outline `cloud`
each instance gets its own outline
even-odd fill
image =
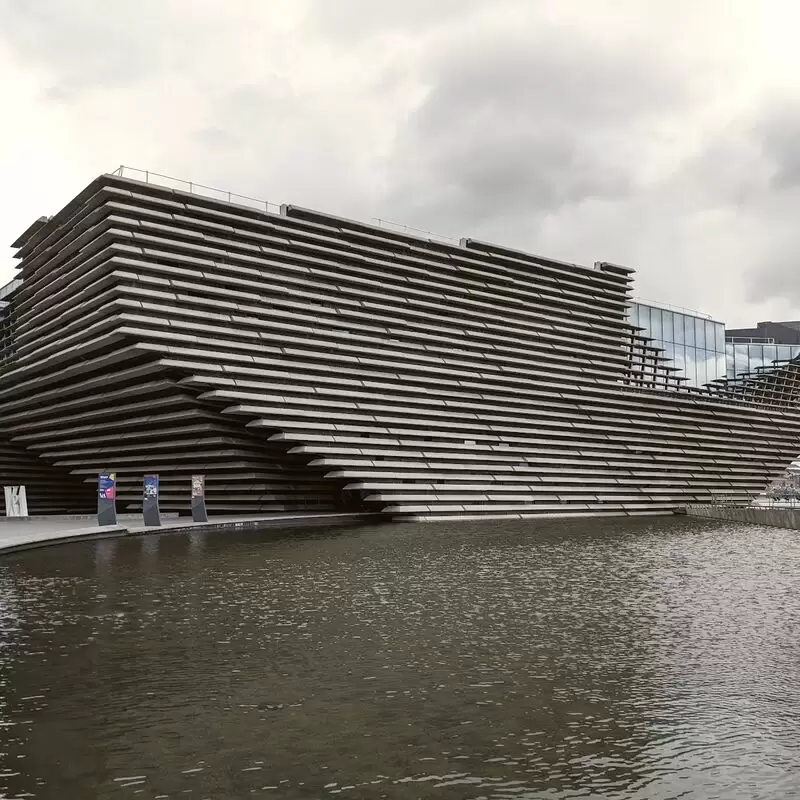
[[[724,224],[718,228],[717,250],[720,256],[714,265],[714,274],[727,283],[740,276],[738,287],[745,302],[760,308],[759,319],[784,316],[797,317],[800,300],[800,230],[794,221],[800,199],[800,105],[795,98],[769,96],[749,114],[733,121],[710,137],[708,144],[686,163],[683,173],[675,178],[674,190],[688,191],[694,199],[696,207],[695,217],[704,218],[708,229],[713,222],[708,219],[713,215]]]
[[[377,2],[373,0],[312,0],[308,8],[308,15],[312,28],[327,36],[331,35],[345,39],[356,39],[368,36],[425,31],[445,24],[450,25],[467,19],[479,8],[486,5],[484,0],[406,0],[402,2]],[[504,0],[495,0],[499,6],[506,4]]]
[[[753,132],[761,147],[769,166],[772,170],[771,183],[775,188],[783,190],[792,189],[800,186],[800,104],[795,97],[776,101],[763,112],[763,116],[754,126]]]
[[[793,265],[800,241],[794,232],[800,173],[800,111],[794,102],[800,59],[793,37],[800,12],[789,0],[711,0],[699,4],[691,0],[494,0],[407,0],[141,0],[131,3],[102,0],[0,0],[0,88],[11,124],[0,126],[0,167],[8,190],[0,194],[0,240],[8,243],[36,217],[56,211],[97,174],[125,163],[277,202],[290,202],[361,218],[378,216],[449,234],[480,237],[572,261],[611,260],[637,267],[637,294],[697,308],[745,325],[752,318],[798,314],[787,306],[800,301]]]
[[[451,40],[446,48],[430,58],[423,73],[430,90],[398,135],[394,157],[392,189],[386,202],[395,212],[429,224],[483,226],[497,218],[526,217],[529,226],[541,217],[558,213],[563,207],[593,198],[621,199],[637,189],[641,162],[657,141],[648,128],[655,118],[687,104],[689,93],[682,75],[672,74],[663,64],[641,52],[617,50],[563,29],[544,30],[523,37],[503,29]]]
[[[170,60],[163,57],[171,51],[157,46],[159,31],[170,18],[173,4],[156,0],[139,0],[135,3],[99,4],[93,0],[72,0],[68,3],[46,0],[33,3],[23,0],[10,0],[2,15],[4,44],[31,67],[46,69],[58,64],[58,69],[52,71],[51,96],[63,100],[92,86],[114,89],[125,88],[161,70]],[[187,15],[185,35],[191,34],[194,16]],[[180,46],[182,37],[172,44]]]

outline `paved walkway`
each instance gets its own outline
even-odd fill
[[[355,524],[382,521],[386,518],[379,514],[337,513],[284,513],[258,516],[236,516],[210,517],[208,522],[196,523],[188,518],[162,515],[162,525],[158,527],[143,527],[141,515],[118,515],[118,524],[114,526],[98,526],[94,516],[77,516],[10,518],[0,517],[0,554],[39,547],[82,540],[188,531],[211,531],[228,529],[313,526]]]

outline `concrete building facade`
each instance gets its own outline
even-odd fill
[[[27,474],[32,508],[92,506],[97,472],[117,472],[121,510],[139,507],[143,474],[159,473],[163,510],[186,510],[191,474],[205,473],[210,513],[374,508],[402,518],[421,518],[670,513],[675,507],[723,495],[750,499],[781,473],[800,451],[797,369],[793,363],[762,377],[703,388],[685,387],[663,351],[628,320],[633,270],[607,263],[584,267],[469,239],[447,244],[288,205],[275,213],[113,175],[100,176],[52,218],[38,220],[17,241],[22,286],[13,294],[14,357],[0,381],[0,442],[5,474]]]

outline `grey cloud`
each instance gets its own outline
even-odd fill
[[[757,205],[769,189],[769,182],[765,175],[764,156],[758,143],[752,140],[740,122],[737,126],[728,126],[711,134],[708,141],[703,143],[697,152],[687,156],[665,187],[665,201],[674,204],[681,202],[708,211],[736,208],[746,209]]]
[[[229,149],[233,148],[241,144],[241,138],[222,128],[211,125],[199,129],[194,133],[195,138],[202,147]]]
[[[751,265],[745,275],[745,286],[748,301],[759,302],[774,300],[795,304],[800,303],[800,234],[793,234],[788,231],[775,241],[768,243],[762,250],[758,261]]]
[[[386,206],[397,215],[409,216],[416,222],[451,227],[456,224],[481,225],[501,216],[518,215],[531,220],[589,198],[619,199],[633,190],[640,171],[639,160],[647,149],[648,121],[690,102],[682,77],[673,75],[652,59],[631,49],[610,51],[591,41],[577,39],[565,31],[541,31],[529,38],[497,32],[453,41],[443,54],[431,60],[423,74],[432,88],[398,136],[392,172],[396,188],[386,197]]]
[[[142,0],[113,2],[109,0],[6,0],[0,8],[0,42],[27,65],[50,72],[52,84],[46,92],[47,99],[64,100],[89,88],[112,89],[128,88],[143,80],[168,73],[180,74],[200,55],[208,59],[220,58],[222,54],[213,51],[214,33],[219,30],[220,6],[215,10],[207,0],[192,0],[192,13],[187,13],[188,4],[180,0]]]
[[[68,3],[51,0],[32,2],[25,0],[11,0],[4,8],[0,17],[3,39],[7,47],[14,50],[26,61],[54,67],[55,83],[48,94],[61,99],[88,85],[120,86],[127,85],[150,67],[145,49],[136,37],[131,37],[132,28],[146,29],[148,21],[157,22],[158,5],[150,0],[134,3],[107,4],[100,5],[92,0],[73,0]]]
[[[714,151],[704,153],[704,165],[715,164],[716,168],[707,183],[712,186],[717,208],[727,203],[737,206],[738,225],[729,233],[743,243],[752,243],[748,250],[748,259],[742,266],[743,295],[748,302],[800,303],[800,231],[796,222],[800,191],[800,105],[795,99],[773,98],[749,118],[740,120],[720,135],[714,162]]]
[[[197,153],[214,154],[202,164],[203,180],[215,186],[276,203],[288,202],[317,207],[336,213],[369,215],[369,201],[357,207],[358,197],[369,196],[362,186],[369,185],[369,177],[361,175],[346,132],[329,124],[315,97],[295,90],[286,79],[272,78],[227,89],[208,96],[205,123],[195,130],[194,139],[198,146],[181,155],[173,154],[172,161],[177,174],[198,175]]]
[[[375,0],[309,0],[307,8],[309,22],[313,28],[326,35],[334,35],[340,38],[356,38],[389,32],[416,32],[437,27],[441,25],[463,22],[475,10],[488,5],[485,0],[406,0],[402,2],[379,2]],[[492,5],[496,8],[503,4],[503,0],[496,0]]]
[[[764,154],[772,167],[771,183],[777,188],[786,189],[800,186],[800,105],[795,98],[790,101],[777,103],[765,112],[763,118],[754,127],[754,136],[759,140]]]
[[[724,11],[733,0],[712,11],[689,1],[641,3],[618,0],[409,0],[403,4],[388,0],[0,0],[0,64],[14,86],[17,120],[5,130],[7,166],[30,191],[25,212],[6,214],[7,242],[34,217],[56,208],[95,173],[120,161],[277,202],[292,202],[358,218],[382,217],[449,234],[478,236],[585,264],[598,257],[637,267],[637,293],[726,316],[757,301],[778,308],[780,298],[800,299],[793,261],[800,239],[794,232],[800,175],[800,108],[785,99],[753,112],[767,90],[724,92],[739,81],[752,88],[761,76],[738,51],[739,28],[725,26]],[[46,177],[31,185],[32,158]],[[740,0],[743,15],[755,6]]]

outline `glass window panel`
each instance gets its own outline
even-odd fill
[[[683,346],[676,345],[674,348],[674,366],[680,370],[679,377],[685,377],[685,350]]]
[[[664,349],[663,356],[668,359],[673,360],[674,358],[674,345],[670,342],[665,342],[661,345]]]
[[[705,359],[706,377],[706,383],[710,382],[714,380],[718,377],[716,373],[716,358],[714,352],[709,350],[709,356]]]
[[[778,358],[777,351],[777,345],[764,345],[764,361],[766,365],[771,365],[774,360]]]
[[[683,344],[685,341],[684,327],[685,321],[685,316],[676,312],[673,315],[673,341],[678,344]]]
[[[685,366],[684,371],[690,385],[697,386],[696,356],[695,349],[687,346],[685,349]]]
[[[716,353],[716,377],[719,378],[729,377],[726,359],[726,355],[723,353]]]
[[[662,313],[660,309],[654,308],[650,308],[650,317],[651,335],[654,340],[661,340],[663,332],[661,321],[661,317]]]
[[[726,355],[726,362],[728,365],[728,376],[731,377],[735,376],[741,369],[741,356],[734,349],[732,345],[727,348]]]
[[[749,361],[748,368],[750,371],[754,371],[764,364],[764,345],[751,345],[749,348],[746,344],[745,346],[748,350]]]
[[[707,380],[708,382],[724,376],[718,372],[717,363],[717,358],[715,353],[712,349],[706,352],[706,366]]]
[[[650,326],[649,307],[640,305],[638,315],[639,323],[638,321],[639,326],[645,329],[645,333],[649,336]]]
[[[665,342],[674,342],[673,323],[673,313],[662,309],[662,337]]]
[[[707,378],[706,361],[703,355],[703,351],[698,351],[699,356],[697,363],[697,385],[700,386],[707,384]]]
[[[639,313],[638,310],[638,304],[632,304],[629,308],[629,323],[635,326],[638,326]]]
[[[695,345],[699,348],[705,348],[705,330],[704,321],[699,318],[694,318],[695,336]]]
[[[687,346],[694,346],[695,342],[695,331],[693,318],[688,316],[684,315],[685,331],[685,342]]]
[[[707,319],[704,326],[705,328],[705,345],[706,349],[713,351],[716,345],[715,332],[715,326],[713,322]]]
[[[687,347],[686,350],[686,375],[691,385],[696,387],[697,383],[696,358],[695,349]]]
[[[715,332],[716,348],[717,352],[725,352],[725,328],[723,324],[717,323],[715,326]]]
[[[751,361],[756,355],[756,346],[741,345],[737,344],[735,347],[737,372],[739,373],[746,372],[751,370]]]

